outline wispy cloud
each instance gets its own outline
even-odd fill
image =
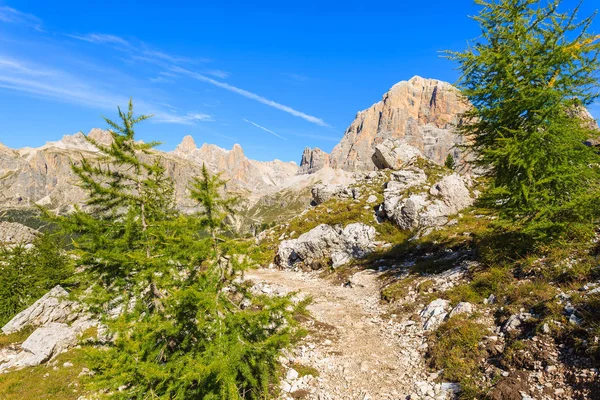
[[[284,140],[288,140],[287,139],[272,131],[260,125],[246,119],[242,119],[246,122],[250,124],[271,134]]]
[[[207,71],[207,74],[214,76],[218,78],[223,79],[227,78],[230,74],[228,72],[220,70],[209,70],[211,71]]]
[[[23,25],[31,27],[37,30],[41,30],[41,26],[42,22],[39,18],[31,14],[24,13],[13,8],[6,6],[0,6],[0,22]]]
[[[95,33],[81,35],[69,34],[65,35],[71,38],[91,43],[100,44],[119,45],[127,47],[130,47],[131,45],[128,41],[118,36],[109,34]]]
[[[175,79],[176,75],[168,72],[163,71],[158,74],[159,75],[153,78],[149,78],[150,81],[154,83],[169,83],[174,82],[174,77]]]
[[[197,121],[202,122],[206,122],[215,121],[211,115],[202,113],[189,113],[186,115],[179,115],[171,113],[158,111],[154,114],[154,118],[155,122],[181,124],[188,125],[193,122]]]
[[[150,50],[141,50],[140,53],[146,56],[145,60],[157,61],[155,60],[160,60],[175,64],[180,63],[191,62],[192,60],[191,58],[168,54],[160,51]]]
[[[329,125],[319,118],[315,117],[294,109],[293,108],[276,102],[259,95],[224,82],[218,81],[204,75],[176,66],[172,66],[171,71],[185,75],[202,82],[204,82],[238,94],[266,105],[280,110],[292,115],[303,119],[314,124],[325,127],[329,127]]]
[[[40,65],[34,65],[21,60],[7,57],[0,54],[0,88],[15,91],[36,97],[47,98],[69,103],[106,110],[114,110],[117,105],[125,105],[128,101],[127,97],[118,95],[103,88],[101,84],[95,84],[91,80],[78,77],[65,71],[50,69]],[[155,114],[154,122],[192,125],[196,122],[212,121],[213,119],[210,115],[196,112],[181,114],[166,109],[161,105],[136,101],[136,106],[143,114]]]
[[[206,59],[193,59],[186,57],[170,54],[160,51],[148,48],[148,46],[136,39],[128,40],[116,35],[101,33],[90,33],[85,35],[73,34],[65,34],[65,36],[78,40],[96,44],[107,45],[124,52],[128,54],[129,58],[124,60],[125,62],[140,61],[154,64],[165,67],[172,64],[200,62],[206,62]]]

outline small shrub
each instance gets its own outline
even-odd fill
[[[445,161],[444,165],[448,168],[452,170],[454,170],[455,166],[455,160],[452,154],[448,154],[445,160]]]

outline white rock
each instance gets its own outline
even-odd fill
[[[299,375],[297,371],[294,369],[293,368],[289,368],[287,371],[286,376],[286,380],[291,381],[298,379]]]
[[[378,200],[377,196],[375,195],[371,195],[366,199],[368,200],[366,200],[368,204],[372,204],[377,202]]]
[[[361,223],[353,223],[342,229],[337,229],[325,224],[320,225],[296,239],[286,240],[280,243],[276,259],[277,264],[283,267],[292,268],[297,263],[301,262],[308,266],[316,266],[326,260],[331,260],[333,267],[341,266],[354,258],[363,257],[373,251],[376,233],[375,228]]]
[[[2,329],[3,334],[9,334],[17,332],[21,330],[26,326],[39,326],[54,322],[67,323],[71,322],[78,317],[77,308],[75,303],[67,299],[68,292],[60,286],[56,286],[32,305],[12,318]]]
[[[357,199],[360,194],[358,188],[351,188],[347,186],[340,184],[318,184],[312,187],[311,192],[314,204],[321,204],[332,198],[347,199]]]
[[[35,366],[45,362],[73,346],[77,343],[77,334],[74,329],[65,324],[53,322],[43,327],[36,329],[25,341],[21,346],[22,351],[19,352],[16,357],[4,364],[0,365],[0,371],[5,371],[11,369],[18,369],[31,366]]]
[[[407,189],[425,182],[426,178],[422,171],[409,170],[396,172],[394,177],[400,180],[389,182],[384,192],[383,214],[398,225],[402,229],[426,228],[443,225],[448,222],[449,216],[454,215],[463,209],[473,204],[474,199],[470,195],[465,178],[455,173],[444,177],[430,188],[429,192],[425,192],[407,195]]]
[[[415,160],[419,157],[423,157],[422,153],[415,147],[395,138],[388,138],[381,143],[375,146],[375,150],[372,159],[376,167],[380,169],[392,169],[396,170],[401,168],[402,166]]]
[[[428,305],[421,311],[420,316],[424,322],[423,328],[427,331],[432,330],[436,328],[443,322],[447,315],[447,310],[449,307],[449,301],[442,299],[436,299]]]
[[[463,314],[471,315],[474,311],[474,307],[473,304],[466,302],[459,302],[456,307],[450,312],[449,317],[450,318],[456,315]]]
[[[517,330],[521,327],[523,323],[533,318],[533,315],[529,313],[520,313],[511,315],[502,328],[504,332],[508,333],[513,332]]]

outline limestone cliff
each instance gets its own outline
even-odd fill
[[[400,139],[420,150],[425,157],[441,165],[450,151],[458,159],[460,155],[454,146],[462,141],[461,137],[455,134],[454,127],[460,123],[460,114],[467,110],[469,106],[460,96],[458,90],[448,83],[432,79],[426,79],[416,76],[409,80],[397,83],[384,95],[382,100],[369,108],[358,113],[355,119],[346,131],[341,141],[333,150],[330,156],[330,167],[352,171],[371,170],[376,168],[372,158],[376,146],[388,138]]]
[[[329,166],[330,161],[329,154],[325,152],[318,148],[313,149],[308,147],[304,149],[301,160],[300,167],[298,173],[300,174],[313,173],[319,170]]]
[[[53,208],[67,209],[76,204],[81,203],[85,195],[76,184],[76,179],[71,170],[71,165],[80,161],[82,157],[94,157],[98,152],[97,148],[87,141],[83,132],[72,135],[67,135],[57,142],[49,142],[38,148],[25,148],[14,151],[0,144],[0,206],[5,207],[30,207],[37,203]],[[199,175],[203,163],[213,173],[220,172],[224,179],[228,179],[228,190],[245,193],[266,191],[280,184],[288,178],[296,175],[298,168],[296,163],[279,161],[261,162],[247,159],[239,145],[235,145],[232,150],[225,150],[213,145],[204,144],[199,150],[191,137],[186,137],[176,150],[170,153],[155,151],[154,154],[161,156],[168,174],[175,182],[177,199],[180,207],[185,208],[191,207],[185,192],[191,178]],[[99,144],[108,145],[113,140],[108,132],[98,129],[94,129],[87,135]]]

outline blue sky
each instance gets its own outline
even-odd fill
[[[163,150],[172,150],[188,133],[200,144],[206,142],[230,149],[235,142],[241,144],[248,157],[261,160],[279,159],[299,161],[303,148],[308,146],[330,151],[339,140],[357,112],[378,101],[393,84],[417,75],[453,82],[459,77],[454,64],[439,56],[442,49],[463,50],[467,40],[478,36],[478,26],[467,17],[477,12],[472,0],[388,1],[337,1],[265,2],[147,1],[143,7],[131,1],[78,1],[0,0],[0,141],[9,147],[38,146],[68,134],[106,126],[100,115],[115,117],[116,105],[124,105],[131,95],[139,112],[156,114],[154,119],[138,127],[140,139],[161,141]],[[595,0],[585,0],[581,15],[587,15],[596,9]],[[600,33],[600,20],[596,20],[594,30]],[[600,116],[600,107],[592,110],[596,117]]]

